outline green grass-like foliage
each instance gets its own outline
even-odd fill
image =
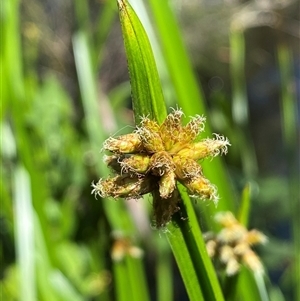
[[[278,48],[277,66],[280,74],[281,105],[280,109],[283,146],[282,156],[287,158],[288,179],[267,175],[262,181],[251,136],[245,72],[248,66],[245,62],[252,50],[246,28],[232,26],[228,41],[230,54],[228,75],[229,93],[223,90],[211,95],[208,108],[204,95],[183,41],[182,29],[173,9],[176,1],[136,0],[79,1],[47,3],[36,0],[5,0],[1,2],[0,84],[0,126],[1,130],[0,209],[0,299],[11,301],[120,301],[177,300],[184,289],[189,300],[264,301],[283,301],[289,298],[299,299],[300,240],[299,229],[299,172],[296,165],[298,145],[297,113],[299,109],[293,88],[294,72],[293,53],[284,42]],[[165,98],[169,106],[182,108],[186,119],[197,114],[207,116],[205,132],[200,138],[212,137],[212,128],[229,137],[231,144],[227,158],[234,168],[230,178],[221,157],[203,163],[203,173],[217,186],[220,199],[217,207],[211,202],[192,201],[182,186],[178,185],[182,200],[181,208],[163,230],[152,229],[152,200],[150,196],[134,202],[121,199],[93,197],[91,183],[109,177],[109,170],[102,160],[101,148],[105,139],[133,131],[143,115],[161,123],[168,114]],[[207,253],[202,231],[221,229],[212,217],[220,211],[232,211],[242,225],[251,226],[259,220],[262,226],[276,206],[276,221],[290,221],[294,242],[276,239],[268,232],[269,243],[260,249],[265,267],[266,275],[255,275],[243,266],[238,274],[229,278],[219,266],[214,266]],[[107,88],[99,78],[107,56],[107,39],[115,30],[115,26],[121,27],[130,79]],[[278,263],[287,264],[278,285],[273,285],[268,277],[269,271],[278,269]],[[133,121],[131,115],[129,99],[132,99]],[[195,31],[193,39],[202,39]],[[60,10],[69,12],[63,17]],[[146,13],[152,21],[147,22]],[[294,290],[293,295],[284,295]],[[180,283],[177,269],[182,279]]]

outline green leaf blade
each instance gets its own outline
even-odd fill
[[[166,109],[163,95],[157,70],[149,40],[143,27],[139,19],[128,2],[121,0],[118,1],[120,19],[127,58],[131,82],[133,107],[135,116],[136,123],[138,123],[142,115],[148,116],[153,119],[157,119],[160,123],[163,120],[166,114]]]
[[[191,200],[184,188],[179,184],[179,189],[188,219],[188,221],[184,221],[179,224],[181,224],[183,235],[184,233],[185,242],[188,247],[194,264],[194,268],[197,274],[203,295],[205,296],[205,300],[211,300],[222,301],[224,300],[220,285],[210,258],[209,258],[206,247],[196,214]]]

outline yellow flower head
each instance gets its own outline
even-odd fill
[[[176,180],[184,185],[192,196],[214,201],[218,199],[215,186],[210,183],[204,176],[199,161],[208,157],[212,158],[220,154],[226,154],[229,143],[228,139],[216,134],[214,138],[198,140],[199,134],[204,131],[205,118],[201,116],[192,117],[188,124],[182,126],[182,111],[174,109],[161,125],[147,117],[143,117],[140,124],[133,133],[114,138],[110,137],[104,143],[104,149],[113,154],[105,157],[105,162],[119,175],[105,180],[100,179],[97,184],[93,184],[93,193],[102,197],[139,197],[144,194],[151,192],[154,199],[153,203],[156,226],[161,227],[170,221],[173,214],[179,210],[178,205],[180,198],[177,191]]]

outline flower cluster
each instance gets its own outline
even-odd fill
[[[128,237],[118,232],[114,232],[116,233],[113,233],[114,242],[112,246],[111,252],[111,256],[113,260],[113,261],[118,262],[122,261],[125,257],[127,255],[133,258],[141,258],[143,255],[143,250],[135,245],[130,237]]]
[[[256,273],[264,273],[264,268],[258,256],[250,247],[253,245],[267,242],[267,237],[263,234],[255,229],[248,231],[243,225],[238,222],[231,212],[220,212],[215,216],[215,220],[222,226],[222,230],[216,235],[209,233],[206,234],[206,245],[208,253],[210,257],[218,259],[225,267],[226,275],[231,276],[235,274],[239,271],[241,263],[245,264],[249,268]]]
[[[204,131],[205,118],[201,116],[194,117],[183,127],[182,122],[183,111],[179,110],[173,110],[161,125],[147,117],[143,117],[140,124],[133,133],[114,138],[110,137],[104,143],[104,149],[112,153],[105,157],[105,163],[116,172],[116,176],[104,180],[100,179],[98,183],[93,185],[93,193],[102,197],[130,197],[137,198],[144,194],[151,192],[153,196],[154,215],[157,227],[162,227],[169,221],[174,213],[179,210],[178,204],[180,200],[179,194],[177,190],[176,181],[182,183],[187,189],[190,195],[205,199],[217,201],[216,188],[204,177],[201,166],[198,161],[208,157],[212,158],[220,154],[227,153],[228,140],[222,136],[218,135],[211,139],[207,138],[200,140],[196,139],[200,133]]]

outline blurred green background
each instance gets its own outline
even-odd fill
[[[130,85],[116,1],[70,1],[4,0],[1,5],[1,208],[0,216],[1,234],[1,293],[4,300],[123,300],[117,292],[116,273],[111,256],[123,256],[129,252],[139,259],[143,251],[140,268],[147,277],[136,286],[148,286],[150,300],[168,300],[166,296],[175,300],[187,300],[186,292],[163,234],[151,227],[151,205],[149,199],[124,202],[118,206],[114,200],[96,200],[91,193],[91,183],[109,174],[102,161],[102,142],[109,136],[131,132],[134,126],[130,97]],[[251,201],[250,228],[256,227],[269,237],[269,243],[257,250],[266,268],[268,289],[271,300],[293,300],[297,294],[297,282],[299,278],[299,218],[299,97],[300,93],[299,4],[298,0],[258,1],[219,0],[209,1],[177,1],[169,1],[175,16],[194,71],[202,91],[208,119],[213,131],[227,136],[232,144],[226,157],[226,166],[237,200],[246,184],[251,186]],[[156,32],[156,24],[146,1],[131,0],[148,33],[157,62],[167,107],[176,107],[177,103],[159,38]],[[113,232],[109,223],[108,212],[120,221],[119,233]],[[204,207],[197,204],[196,208],[203,230],[210,230],[201,215]],[[124,230],[123,223],[132,225]]]

